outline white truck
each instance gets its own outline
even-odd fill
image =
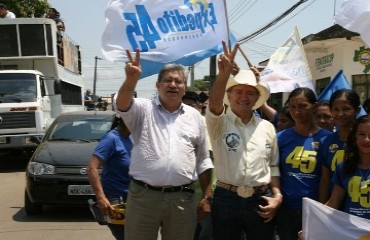
[[[28,157],[37,146],[34,139],[41,138],[52,121],[63,112],[83,110],[84,106],[83,96],[84,92],[84,79],[81,73],[81,60],[80,47],[65,34],[58,31],[54,20],[43,18],[21,18],[17,19],[1,19],[0,24],[0,151],[0,156],[12,154],[27,154],[23,157]]]

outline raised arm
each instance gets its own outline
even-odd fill
[[[227,82],[233,70],[233,63],[236,53],[238,49],[238,44],[236,44],[231,52],[227,48],[225,42],[222,42],[224,51],[224,54],[219,57],[218,62],[218,66],[219,72],[216,80],[210,92],[209,101],[209,109],[213,114],[218,115],[222,114],[223,108],[223,101]]]
[[[276,110],[267,104],[267,102],[266,102],[259,108],[262,110],[263,114],[267,116],[267,118],[271,121],[273,121],[277,112]],[[255,74],[257,80],[259,83],[260,77],[260,73],[257,67],[255,66],[251,67],[250,66],[251,71]]]
[[[120,88],[118,93],[116,102],[117,104],[118,110],[122,111],[126,111],[130,108],[131,104],[134,94],[136,85],[139,79],[141,73],[140,60],[140,53],[139,49],[136,49],[136,54],[135,59],[133,59],[131,54],[127,49],[126,51],[129,61],[126,65],[125,70],[126,75],[126,79]]]

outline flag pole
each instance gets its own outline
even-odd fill
[[[224,5],[225,17],[226,23],[227,39],[228,45],[227,43],[229,51],[231,51],[232,48],[231,43],[230,35],[229,22],[228,18],[227,7],[226,0],[223,0]]]
[[[308,72],[309,76],[309,77],[311,80],[313,88],[315,88],[315,81],[313,81],[311,71],[308,64],[306,54],[304,50],[304,46],[303,46],[299,32],[299,30],[297,26],[296,25],[294,31],[297,36],[298,42],[299,47],[300,45],[301,53],[304,57],[304,61],[306,66],[306,71]]]
[[[240,45],[239,44],[238,48],[240,52],[241,52],[243,57],[244,57],[247,62],[247,63],[250,68],[254,66],[253,65],[251,61],[249,60],[247,56],[242,49]]]

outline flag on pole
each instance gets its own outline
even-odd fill
[[[320,94],[318,98],[319,101],[329,101],[332,94],[336,91],[340,89],[352,89],[351,85],[349,83],[344,75],[342,70],[340,70],[329,84],[329,85],[325,87],[325,88]]]
[[[370,221],[366,219],[351,215],[341,211],[336,210],[311,199],[307,198],[303,198],[302,226],[303,238],[306,240],[326,240],[330,239],[341,240],[363,240],[370,239]]]
[[[195,53],[191,53],[184,56],[172,62],[173,63],[180,64],[186,66],[190,66],[209,57],[216,55],[219,53],[223,52],[223,48],[222,44],[219,44],[213,48],[199,52]],[[142,60],[141,58],[140,63],[141,61],[142,70],[141,77],[144,78],[144,77],[153,75],[158,73],[160,70],[166,63],[159,62],[147,60]],[[237,40],[233,34],[230,34],[230,39],[233,46],[237,41]]]
[[[141,51],[142,78],[157,73],[162,66],[167,63],[176,63],[188,66],[219,53],[223,50],[221,43],[223,41],[228,41],[228,28],[227,24],[224,4],[223,0],[173,0],[169,1],[163,0],[112,0],[109,4],[105,12],[106,18],[106,27],[102,37],[102,53],[105,58],[110,61],[128,61],[125,50],[127,49],[133,52],[137,49]]]
[[[338,12],[334,17],[334,21],[338,24],[344,28],[353,32],[359,33],[364,42],[370,47],[370,29],[369,25],[370,19],[370,0],[345,0],[342,4]]]
[[[287,41],[279,48],[275,52],[270,58],[267,67],[260,73],[260,81],[268,84],[270,88],[270,93],[283,92],[290,92],[298,87],[307,87],[315,91],[310,70],[306,58],[297,27],[295,29]]]
[[[351,85],[349,83],[344,75],[342,70],[340,70],[329,84],[320,94],[318,98],[318,101],[329,101],[332,94],[336,91],[342,89],[352,89]],[[357,115],[357,117],[364,115],[367,115],[366,111],[364,110],[362,106],[360,106],[360,111]]]

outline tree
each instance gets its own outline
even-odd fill
[[[1,3],[6,5],[9,10],[13,12],[16,16],[18,18],[37,17],[41,17],[46,16],[44,15],[48,13],[48,10],[49,6],[47,0],[16,0],[18,1],[10,0],[1,0]]]
[[[192,90],[199,91],[208,91],[210,87],[210,77],[205,75],[203,79],[199,79],[195,80],[194,85],[194,89]]]

